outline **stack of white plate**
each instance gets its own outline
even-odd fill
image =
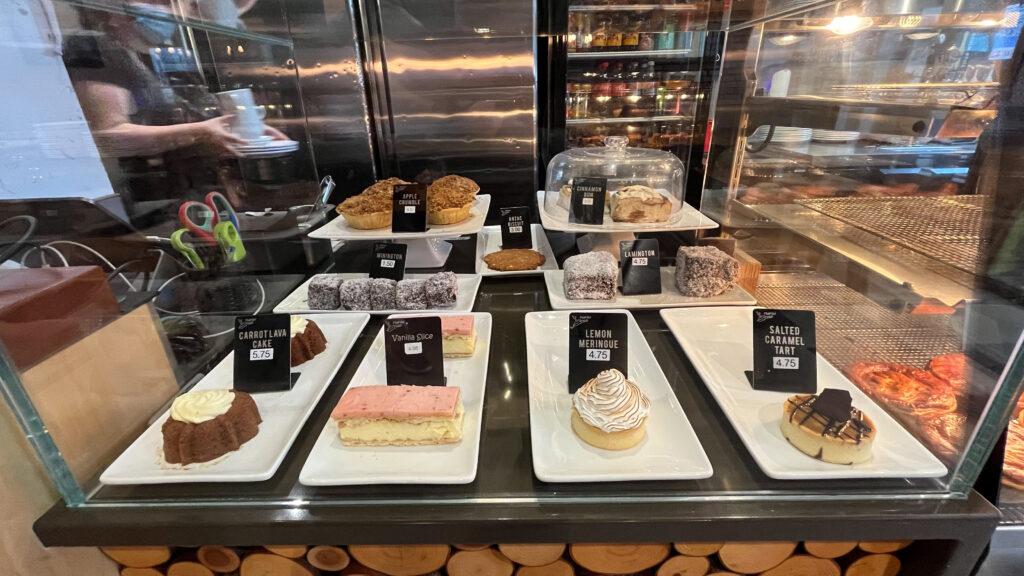
[[[812,135],[812,130],[808,128],[787,127],[783,126],[776,126],[771,141],[772,143],[785,144],[810,142]],[[760,126],[755,131],[748,139],[748,145],[754,145],[763,143],[768,134],[769,130],[769,126]]]
[[[275,140],[270,136],[263,136],[255,140],[248,140],[246,144],[234,147],[241,157],[248,158],[269,158],[284,155],[296,151],[299,147],[299,142],[288,140]]]
[[[810,141],[812,137],[812,130],[808,128],[789,127],[777,126],[772,138],[772,142],[783,144],[784,143],[800,143]]]
[[[840,131],[817,129],[812,130],[812,139],[817,142],[834,143],[854,141],[860,139],[860,133],[855,131]]]

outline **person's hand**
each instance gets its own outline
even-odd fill
[[[219,156],[239,156],[234,146],[240,146],[246,144],[244,140],[232,133],[228,127],[232,115],[227,115],[196,123],[197,135],[201,142],[211,146]]]
[[[291,139],[285,134],[275,128],[265,124],[265,128],[264,135],[272,136],[274,140],[281,141],[290,141]]]

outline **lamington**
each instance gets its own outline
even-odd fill
[[[422,310],[428,308],[427,304],[425,290],[425,280],[420,280],[406,279],[398,282],[396,288],[396,308],[400,310]]]
[[[318,274],[313,277],[308,286],[308,294],[307,298],[309,308],[313,310],[335,310],[341,308],[340,290],[343,280],[340,276],[331,274]]]
[[[372,280],[368,278],[360,278],[358,279],[353,279],[343,283],[340,290],[340,297],[342,306],[346,309],[351,310],[372,310],[370,291],[370,287]]]
[[[724,293],[735,285],[739,267],[738,261],[717,248],[709,246],[680,246],[677,253],[675,279],[679,292],[685,296],[710,297]]]
[[[566,297],[571,300],[581,300],[585,299],[604,300],[614,299],[616,295],[618,271],[618,264],[614,256],[607,252],[595,251],[570,257],[564,261],[564,289]]]
[[[433,275],[426,280],[424,289],[427,302],[429,308],[450,308],[454,306],[456,302],[458,294],[458,285],[456,273],[448,272],[443,272]]]
[[[369,284],[370,302],[372,310],[391,310],[396,309],[396,289],[397,283],[395,280],[386,278],[373,278]]]

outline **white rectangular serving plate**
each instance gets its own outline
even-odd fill
[[[327,350],[292,370],[301,374],[291,391],[252,394],[262,418],[258,434],[239,449],[211,462],[180,466],[166,463],[163,458],[162,426],[169,416],[169,410],[162,415],[102,473],[101,483],[112,485],[158,484],[206,482],[255,482],[267,480],[274,475],[304,423],[341,366],[369,319],[369,314],[321,315],[311,318],[321,329],[327,340]],[[191,390],[230,388],[233,381],[233,353],[229,354]]]
[[[698,479],[712,477],[713,469],[695,433],[638,325],[629,312],[622,310],[628,316],[629,334],[629,379],[637,384],[651,401],[646,437],[639,445],[624,451],[603,450],[584,443],[571,429],[572,396],[568,391],[569,311],[532,312],[525,315],[530,407],[530,431],[534,471],[538,479],[547,482],[595,482]]]
[[[476,233],[483,227],[490,206],[490,195],[484,194],[478,194],[471,208],[469,217],[465,220],[456,224],[444,225],[428,224],[426,232],[402,233],[393,233],[390,226],[384,228],[368,230],[355,229],[348,225],[344,217],[340,215],[307,235],[311,238],[341,240],[392,240],[397,241],[415,239],[438,238],[447,238]]]
[[[432,446],[394,447],[347,447],[342,444],[335,421],[328,418],[300,473],[299,482],[308,486],[364,485],[381,484],[466,484],[475,480],[478,461],[483,410],[492,327],[491,315],[487,313],[474,313],[477,336],[476,350],[471,358],[444,358],[444,371],[449,386],[460,386],[465,411],[462,440],[455,444]],[[350,382],[349,387],[387,384],[383,326]],[[404,314],[395,317],[420,315]]]
[[[725,306],[748,306],[756,304],[756,298],[750,294],[737,284],[722,294],[705,298],[686,296],[679,293],[675,284],[675,267],[661,267],[662,290],[661,294],[626,296],[617,291],[617,298],[610,300],[569,300],[565,295],[563,284],[564,280],[564,270],[545,271],[544,276],[552,309],[559,310],[619,308],[632,309],[657,309],[678,307]]]
[[[678,205],[678,209],[667,222],[643,223],[614,222],[609,214],[605,214],[603,224],[597,225],[572,223],[568,221],[568,210],[558,206],[552,211],[548,211],[545,206],[545,191],[538,191],[537,197],[542,226],[547,230],[567,232],[591,233],[674,231],[718,228],[719,224],[693,207],[684,202],[680,203],[678,199],[668,198],[674,205]]]
[[[418,313],[422,311],[400,310],[367,310],[359,311],[342,309],[332,310],[313,310],[308,308],[308,287],[313,277],[304,282],[276,306],[273,311],[277,313],[302,314],[343,314],[352,313],[359,314],[366,313],[377,316],[384,315]],[[422,312],[468,312],[472,311],[481,281],[481,276],[474,274],[457,274],[458,293],[455,306],[451,308],[428,310]],[[367,273],[340,273],[335,275],[347,280],[369,277]],[[427,279],[433,274],[406,274],[405,279]]]
[[[664,310],[660,315],[675,336],[750,453],[764,473],[775,480],[799,480],[873,478],[931,478],[945,476],[947,468],[908,432],[819,354],[817,364],[818,389],[832,388],[849,390],[854,404],[876,423],[877,434],[873,444],[873,458],[867,462],[851,465],[840,465],[820,461],[799,451],[786,440],[779,429],[785,400],[793,393],[754,390],[744,374],[753,367],[753,307],[719,307]]]
[[[521,276],[542,274],[546,270],[558,270],[558,263],[541,225],[532,223],[531,228],[533,239],[533,249],[545,257],[545,263],[536,269],[520,271],[499,271],[490,269],[482,259],[487,255],[501,250],[501,235],[500,226],[486,226],[478,233],[478,246],[476,268],[476,272],[482,276]]]

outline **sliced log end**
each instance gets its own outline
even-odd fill
[[[862,557],[856,560],[848,566],[845,572],[845,576],[896,576],[901,571],[901,563],[898,557],[891,554],[872,554]]]
[[[724,542],[678,542],[673,544],[674,549],[681,554],[689,556],[708,556],[717,552],[724,544]]]
[[[499,544],[498,549],[509,559],[518,564],[525,566],[544,566],[552,563],[561,558],[564,553],[566,546],[563,544]]]
[[[294,559],[270,553],[255,553],[247,556],[242,560],[239,575],[244,576],[319,576],[314,571],[304,566]]]
[[[171,549],[168,547],[101,547],[100,550],[111,559],[120,564],[126,567],[139,568],[154,567],[165,563],[171,558]]]
[[[517,569],[516,576],[575,576],[575,569],[571,563],[563,559],[559,559],[552,563],[544,566],[538,566],[534,567],[528,566],[522,566]]]
[[[841,570],[839,566],[834,560],[805,555],[792,555],[775,567],[762,573],[761,576],[841,576]]]
[[[498,550],[489,548],[484,550],[470,551],[460,551],[453,554],[447,563],[448,576],[512,576],[515,567],[514,563]]]
[[[214,576],[213,571],[198,562],[188,561],[182,561],[170,564],[167,569],[167,576]]]
[[[570,554],[577,564],[583,568],[599,574],[633,574],[653,567],[659,564],[667,558],[670,548],[668,543],[653,543],[651,544],[575,544],[570,546]]]
[[[813,556],[821,558],[832,559],[841,557],[854,550],[857,546],[857,541],[805,541],[803,544],[807,553]]]
[[[306,555],[307,561],[313,566],[321,570],[334,571],[340,571],[346,568],[350,563],[350,558],[347,552],[342,548],[331,546],[316,546],[309,549]]]
[[[166,576],[163,572],[155,568],[149,567],[138,568],[128,567],[120,569],[119,576]]]
[[[238,554],[230,548],[219,546],[202,546],[196,552],[197,560],[202,564],[214,572],[219,573],[229,573],[238,569],[240,565],[241,560]]]
[[[450,549],[448,545],[401,545],[387,546],[367,545],[349,546],[349,554],[358,562],[372,569],[391,576],[419,576],[433,572],[443,567],[448,559]]]
[[[897,540],[893,541],[861,541],[858,546],[862,550],[869,553],[879,554],[896,552],[905,548],[911,544],[914,540]]]
[[[761,573],[777,566],[792,555],[797,546],[797,542],[728,542],[722,546],[718,553],[720,561],[728,570],[744,574],[750,574]]]
[[[263,546],[264,549],[274,554],[288,558],[296,559],[305,556],[307,551],[307,546],[293,545],[287,546]]]
[[[679,555],[668,559],[657,568],[656,576],[705,576],[710,568],[710,561],[705,556],[693,556]]]
[[[455,549],[467,551],[473,551],[486,549],[491,547],[491,544],[455,544],[452,545]]]

